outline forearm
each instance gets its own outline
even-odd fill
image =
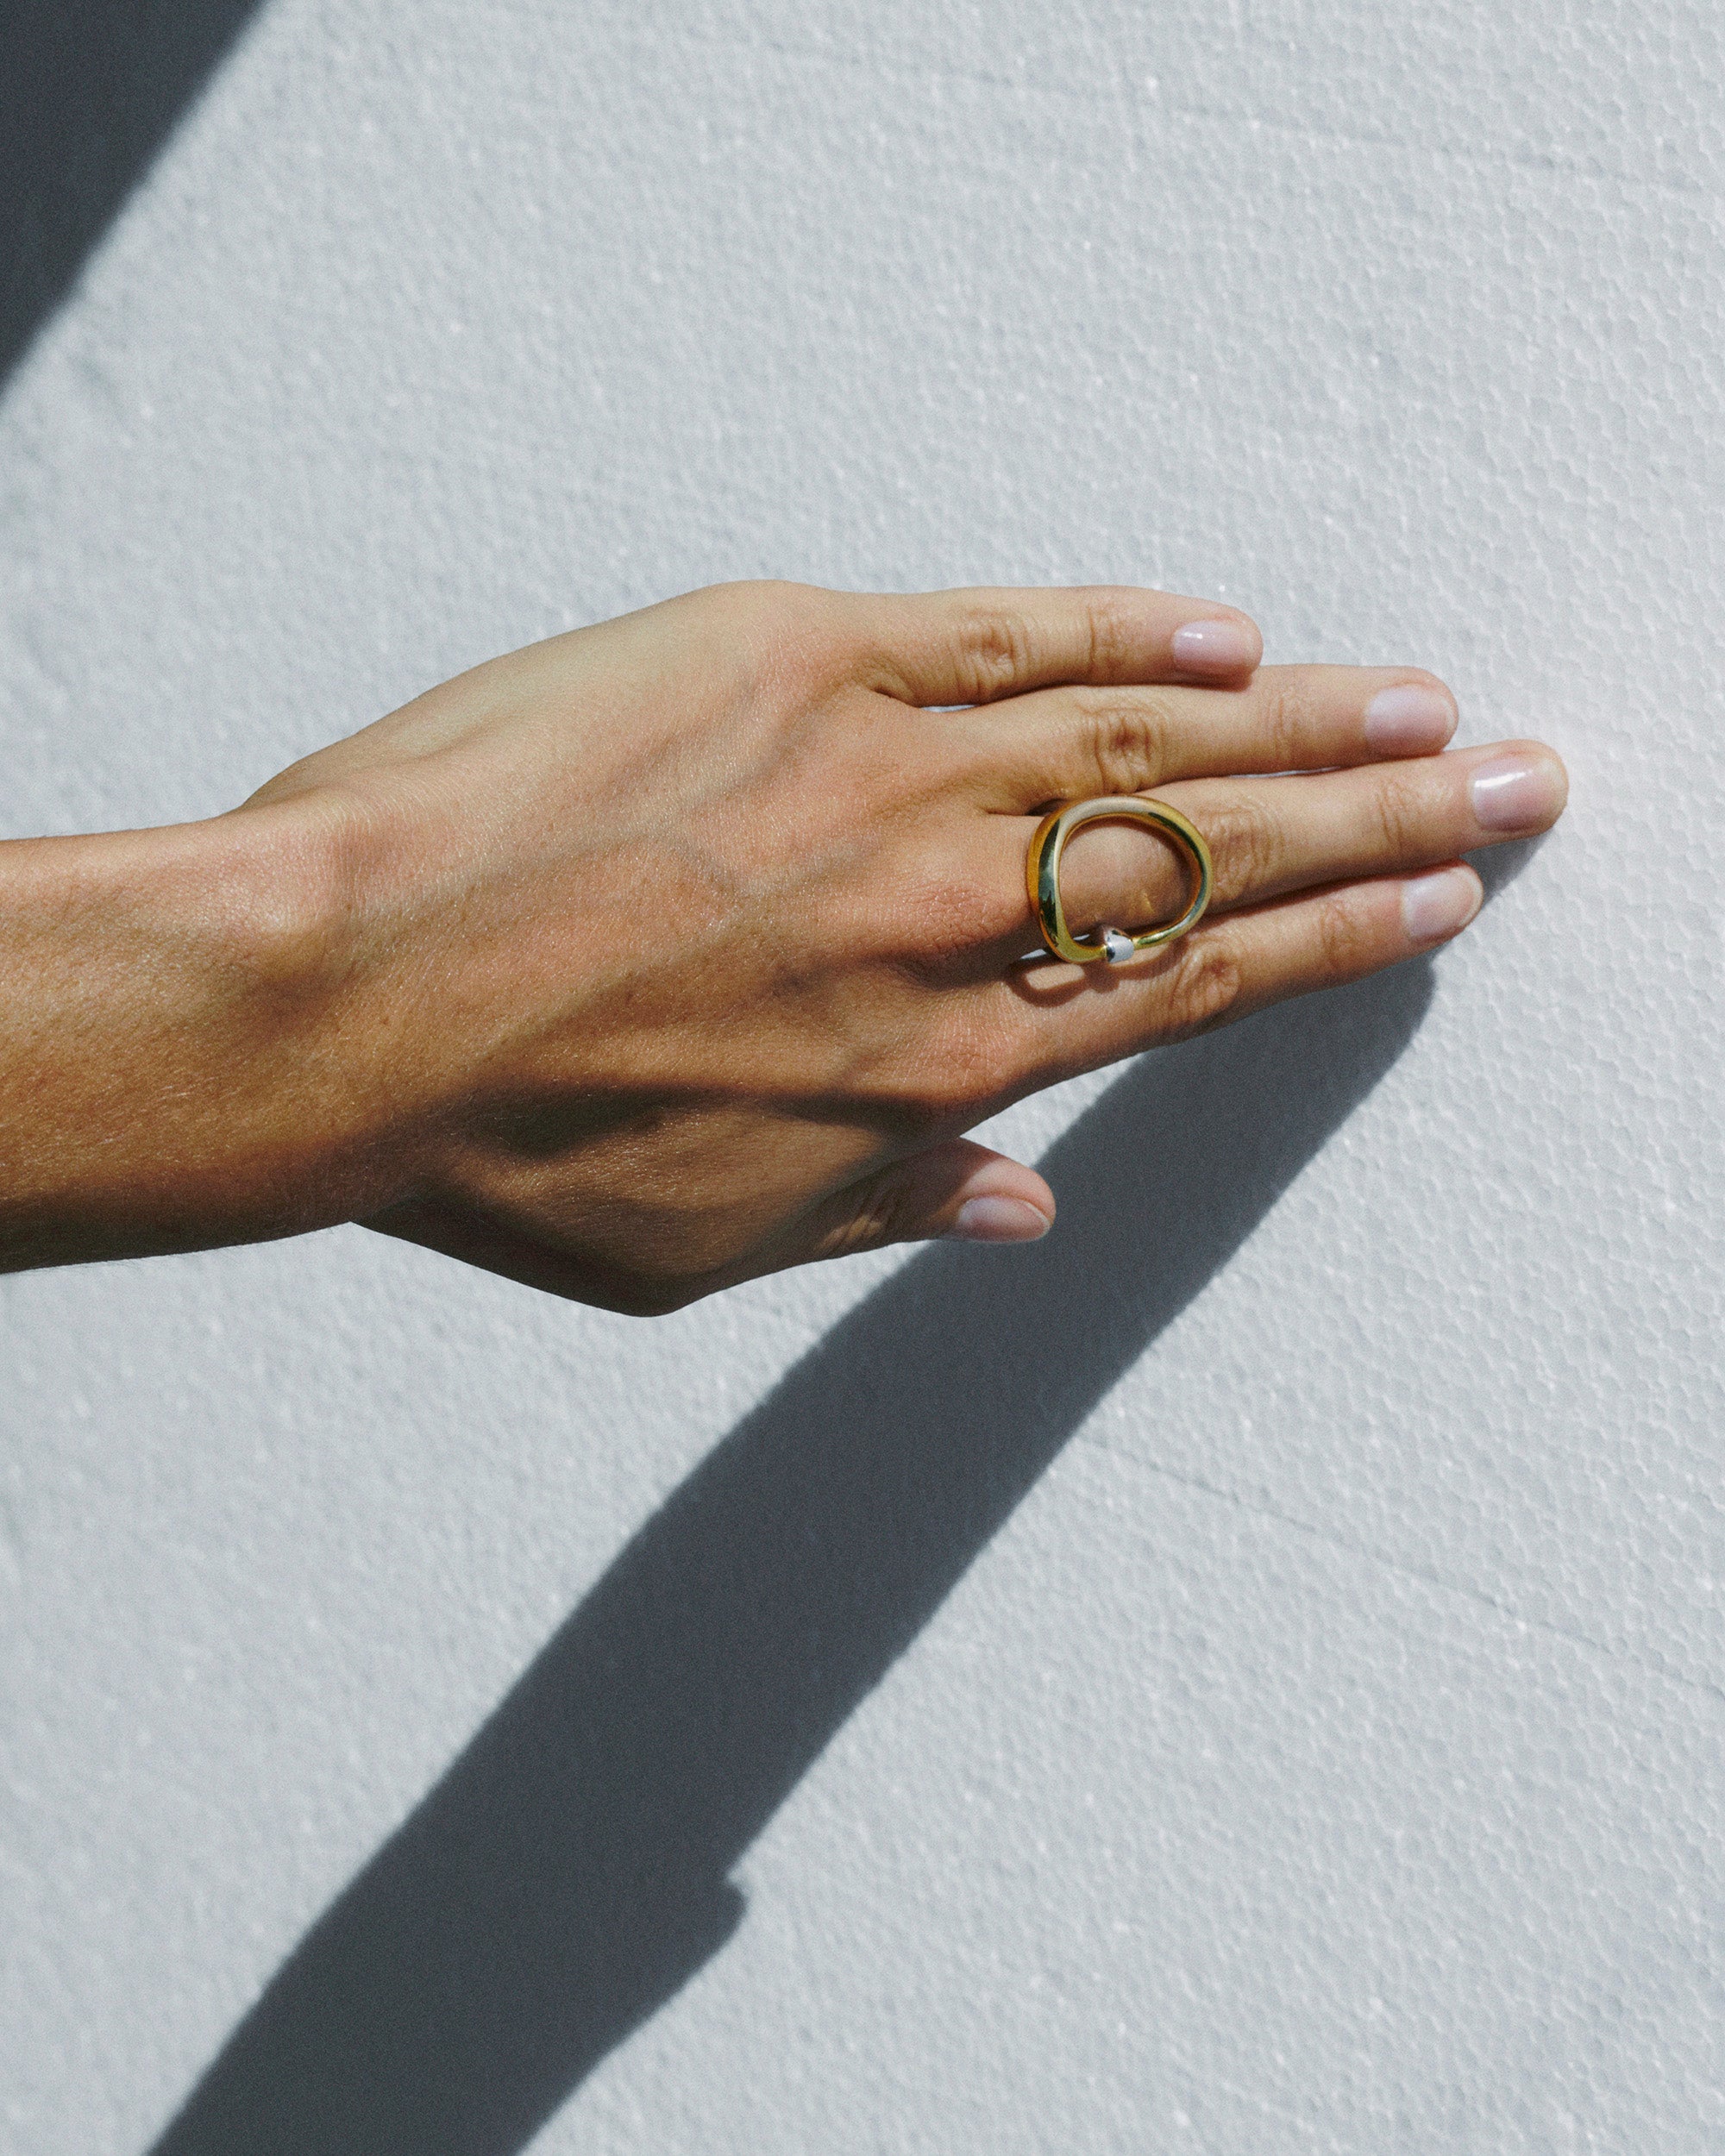
[[[0,844],[0,1270],[267,1238],[342,1220],[386,1198],[324,1022],[340,964],[339,901],[330,848],[304,819],[268,810],[159,830]]]

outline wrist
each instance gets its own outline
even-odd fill
[[[308,800],[161,830],[0,845],[0,1266],[13,1267],[264,1239],[351,1219],[395,1195],[375,1116],[367,1114],[343,1056],[339,1006],[349,962],[343,842],[338,823]]]

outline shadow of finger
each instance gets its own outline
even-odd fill
[[[416,1811],[311,1930],[242,2023],[156,2149],[156,2156],[273,2152],[380,2156],[505,2156],[520,2149],[599,2059],[724,1942],[742,1911],[728,1873],[851,1711],[905,1650],[1086,1414],[1228,1257],[1410,1039],[1430,1000],[1430,968],[1416,964],[1143,1060],[1083,1114],[1041,1163],[1061,1200],[1058,1232],[1010,1256],[935,1246],[913,1259],[805,1357],[640,1530]]]

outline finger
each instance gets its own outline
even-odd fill
[[[957,1138],[890,1164],[824,1201],[804,1223],[794,1250],[775,1262],[788,1264],[934,1238],[999,1243],[1037,1240],[1052,1225],[1056,1204],[1048,1185],[1036,1171],[972,1141]]]
[[[1032,967],[998,988],[1019,1073],[1017,1091],[1033,1089],[1156,1045],[1208,1031],[1281,1000],[1353,981],[1452,939],[1473,920],[1483,899],[1483,885],[1471,867],[1456,862],[1421,875],[1364,881],[1286,899],[1204,923],[1159,958],[1116,970],[1051,964]]]
[[[1158,796],[1191,818],[1209,844],[1214,863],[1213,912],[1334,881],[1415,870],[1492,843],[1548,829],[1564,808],[1568,783],[1562,762],[1545,745],[1530,742],[1484,747],[1405,761],[1314,774],[1178,783],[1158,789]],[[1068,847],[1060,871],[1067,919],[1080,934],[1105,921],[1133,929],[1170,916],[1185,902],[1189,870],[1174,847],[1145,830],[1103,824],[1079,830]],[[994,859],[991,879],[1004,887],[1023,875],[1023,861],[1035,827],[1029,818],[987,818],[982,837]]]
[[[1238,681],[1248,677],[1262,655],[1262,639],[1254,624],[1239,611],[1210,602],[1131,587],[1097,586],[1046,589],[971,589],[923,594],[857,596],[850,600],[859,639],[862,678],[869,686],[916,705],[979,704],[1057,683],[1111,685],[1164,681]]]
[[[1417,669],[1311,666],[1261,667],[1249,682],[1225,689],[1164,686],[1066,686],[1024,695],[993,711],[954,713],[950,725],[967,746],[979,796],[992,809],[1022,813],[1050,801],[1154,789],[1171,780],[1214,775],[1317,769],[1433,754],[1448,743],[1457,723],[1456,700],[1438,678]]]

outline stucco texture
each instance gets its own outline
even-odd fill
[[[1725,18],[1714,0],[1174,0],[1168,5],[642,0],[268,0],[223,53],[0,390],[0,824],[7,836],[170,821],[229,807],[282,764],[490,653],[712,580],[766,573],[857,587],[1107,579],[1217,595],[1255,611],[1273,655],[1430,664],[1457,687],[1465,741],[1540,734],[1569,761],[1573,806],[1553,837],[1494,858],[1483,918],[1440,957],[1026,1103],[1005,1129],[1056,1184],[1061,1223],[1036,1250],[896,1252],[767,1281],[650,1324],[566,1306],[352,1228],[279,1246],[0,1282],[0,2139],[12,2156],[797,2152],[1620,2153],[1713,2156],[1725,2145],[1725,1553],[1722,1388],[1725,467]]]

